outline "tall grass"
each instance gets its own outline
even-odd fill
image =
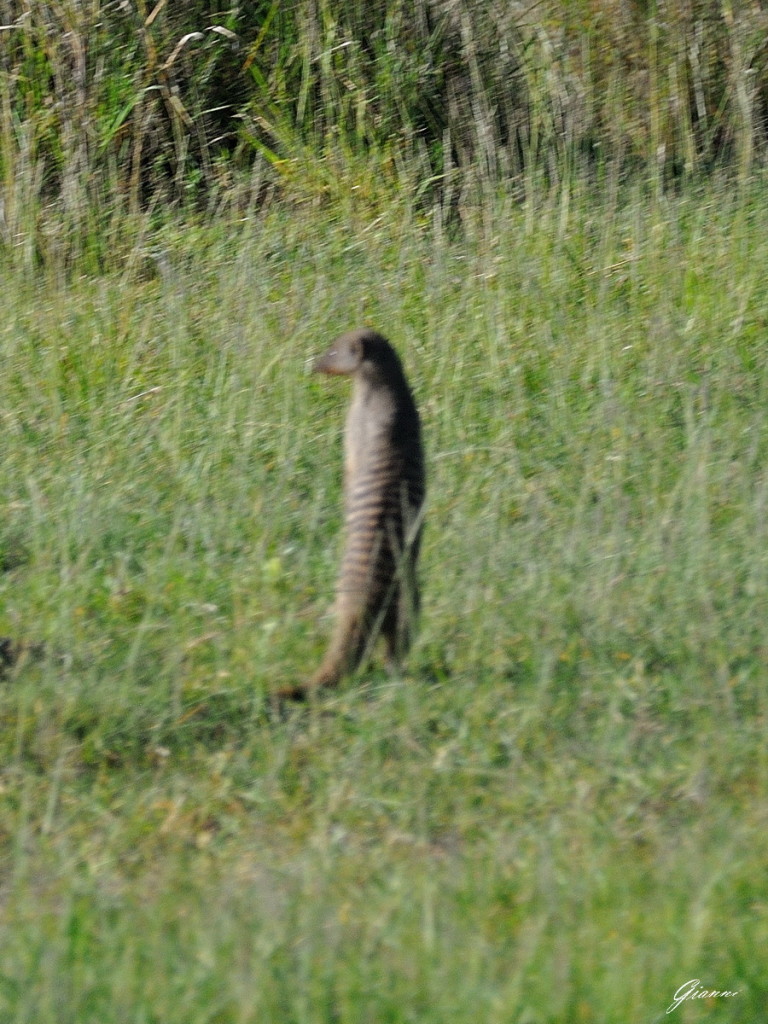
[[[396,194],[430,209],[437,203],[453,213],[510,180],[523,190],[543,175],[555,186],[577,171],[620,179],[633,170],[652,171],[659,188],[725,165],[745,179],[765,155],[767,14],[758,5],[696,0],[692,3],[546,2],[490,5],[472,0],[426,0],[366,4],[305,0],[291,5],[269,0],[222,10],[202,3],[36,3],[3,3],[0,145],[4,240],[36,262],[50,257],[70,261],[85,250],[96,267],[123,257],[135,242],[136,215],[150,210],[156,220],[170,202],[212,211],[228,206],[243,212],[276,192],[302,204],[335,201],[355,189],[375,214]]]
[[[760,1021],[766,1001],[766,810],[767,383],[763,13],[757,4],[552,4],[262,2],[216,12],[202,4],[106,4],[1,4],[0,144],[3,317],[0,335],[0,628],[18,656],[0,680],[0,1018],[19,1024],[482,1021],[524,1024],[659,1020],[688,978],[738,995],[681,1004],[670,1020]],[[403,679],[373,669],[311,708],[276,715],[269,694],[317,665],[330,625],[326,613],[337,568],[343,388],[306,374],[309,359],[338,331],[365,322],[385,330],[401,351],[423,415],[429,467],[422,630]]]
[[[21,1022],[467,1021],[658,1021],[688,978],[739,996],[678,1007],[679,1020],[758,1021],[767,996],[761,959],[768,937],[764,872],[768,775],[765,751],[766,438],[766,210],[763,187],[710,184],[672,198],[642,184],[607,196],[572,181],[568,187],[468,211],[461,241],[396,202],[365,230],[349,231],[354,209],[307,211],[298,219],[275,205],[239,225],[155,234],[148,268],[66,279],[8,271],[2,347],[0,633],[29,644],[0,689],[2,926],[0,992],[3,1019]],[[316,708],[275,719],[268,694],[311,669],[322,650],[338,555],[341,389],[305,374],[306,361],[338,330],[363,321],[383,327],[401,349],[424,416],[430,471],[422,633],[403,679],[371,671]]]

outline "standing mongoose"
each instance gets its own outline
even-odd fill
[[[345,546],[336,592],[336,628],[321,666],[307,682],[284,689],[281,696],[302,700],[313,689],[335,686],[367,658],[379,634],[384,637],[388,665],[396,667],[409,647],[419,599],[415,570],[420,546],[425,485],[425,473],[419,416],[398,355],[384,337],[370,329],[359,329],[341,335],[313,366],[316,372],[353,377],[352,401],[347,415],[344,439]]]

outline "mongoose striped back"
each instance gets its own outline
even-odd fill
[[[323,663],[307,683],[287,691],[290,696],[301,697],[312,688],[335,686],[343,676],[354,671],[368,656],[379,634],[384,637],[388,664],[397,666],[409,647],[419,599],[415,570],[420,545],[425,484],[425,475],[419,416],[398,356],[386,339],[372,330],[364,329],[341,335],[313,367],[320,372],[353,376],[353,394],[345,429],[345,547],[336,595],[336,628]]]

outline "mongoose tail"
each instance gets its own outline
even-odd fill
[[[335,686],[368,658],[379,634],[384,637],[388,666],[397,668],[408,650],[419,605],[419,593],[415,570],[420,546],[425,488],[425,475],[419,416],[398,355],[382,335],[366,328],[341,335],[313,367],[318,372],[353,377],[353,396],[346,422],[344,443],[345,547],[336,595],[336,626],[326,655],[317,671],[304,683],[281,691],[284,696],[299,700],[315,689]]]

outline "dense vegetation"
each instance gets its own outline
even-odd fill
[[[193,201],[209,210],[262,204],[273,191],[298,201],[336,200],[353,187],[374,207],[393,192],[428,206],[437,201],[453,209],[507,180],[530,188],[541,172],[554,184],[577,171],[620,178],[640,168],[660,185],[726,164],[743,176],[765,157],[768,104],[768,14],[757,1],[545,0],[492,4],[471,0],[377,0],[362,5],[355,0],[264,0],[222,10],[200,0],[185,2],[17,2],[2,4],[2,170],[5,239],[35,241],[38,254],[96,245],[102,260],[115,255],[114,217],[164,203]]]
[[[768,804],[766,633],[768,578],[768,187],[764,179],[765,15],[757,3],[538,2],[253,3],[227,12],[204,3],[2,3],[0,273],[0,637],[9,638],[0,686],[0,1019],[18,1024],[400,1024],[570,1024],[761,1021],[766,1003]],[[422,630],[403,679],[374,668],[315,706],[276,715],[269,692],[316,666],[338,559],[341,422],[347,387],[305,374],[306,361],[337,332],[365,321],[386,331],[401,351],[423,415],[430,468]],[[676,990],[690,979],[733,996],[687,1001],[665,1016]]]

